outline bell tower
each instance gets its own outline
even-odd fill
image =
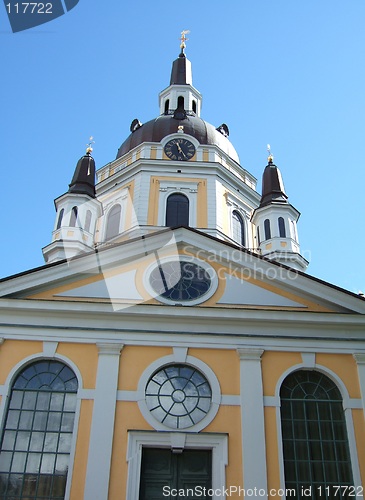
[[[288,197],[285,191],[280,169],[273,162],[273,155],[269,152],[268,163],[263,173],[262,186],[262,194],[259,207],[255,209],[251,220],[256,227],[256,236],[258,249],[262,255],[274,261],[285,264],[296,269],[303,271],[307,268],[308,262],[300,253],[300,249],[297,231],[297,222],[301,214],[288,201]]]

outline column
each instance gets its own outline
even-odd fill
[[[261,357],[264,351],[260,349],[250,348],[239,348],[237,350],[240,360],[240,388],[242,431],[242,446],[244,487],[245,491],[250,490],[257,491],[256,495],[250,493],[251,497],[267,498],[267,477],[265,436],[264,417],[264,404],[261,365]]]
[[[106,500],[108,497],[108,492],[111,462],[112,449],[117,393],[117,389],[119,366],[119,357],[124,344],[109,344],[97,343],[98,351],[98,363],[95,393],[89,445],[88,459],[84,497],[85,500]]]

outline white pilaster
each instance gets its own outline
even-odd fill
[[[99,353],[95,394],[90,437],[84,499],[87,500],[107,500],[108,494],[114,425],[117,393],[117,387],[119,367],[119,357],[124,344],[109,344],[97,343]]]
[[[264,351],[260,349],[248,348],[239,348],[237,350],[240,360],[240,387],[242,431],[243,474],[245,492],[249,489],[258,494],[249,495],[254,497],[267,498],[267,478],[265,437],[264,418],[264,404],[261,365],[261,357]]]
[[[360,352],[362,353],[354,353],[353,356],[357,364],[358,375],[361,393],[362,403],[363,409],[365,414],[365,352]]]

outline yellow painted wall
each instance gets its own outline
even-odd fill
[[[57,353],[66,357],[72,361],[78,368],[80,370],[83,382],[83,388],[87,389],[91,389],[95,388],[98,357],[98,350],[95,344],[84,344],[64,343],[60,343],[57,349]]]
[[[3,344],[0,347],[0,384],[4,384],[10,372],[16,364],[28,357],[36,354],[43,355],[43,342],[33,341],[23,342],[25,341],[9,340],[5,340]]]
[[[346,386],[350,397],[355,398],[361,398],[360,386],[359,385],[357,367],[356,362],[352,355],[348,354],[333,354],[316,354],[316,364],[321,365],[330,369],[339,376]]]
[[[265,407],[264,411],[265,425],[266,452],[267,466],[267,476],[268,490],[273,490],[277,491],[280,487],[280,474],[278,457],[279,457],[277,429],[276,408],[274,407]],[[276,496],[271,498],[277,498]]]
[[[218,378],[220,385],[222,394],[231,395],[240,395],[240,386],[239,382],[240,378],[240,368],[239,359],[235,350],[203,349],[193,348],[188,350],[188,355],[198,358],[210,367]]]
[[[279,379],[283,373],[291,367],[298,364],[302,363],[302,358],[300,353],[265,351],[262,357],[262,368],[263,386],[264,396],[274,396],[276,387]]]
[[[121,352],[120,361],[120,365],[118,383],[118,390],[137,390],[139,380],[143,372],[151,363],[160,358],[172,354],[172,348],[166,347],[156,347],[150,346],[147,348],[144,346],[140,347],[136,346],[125,346]]]
[[[80,415],[77,432],[77,438],[74,463],[70,496],[70,500],[78,500],[83,499],[86,474],[86,470],[88,457],[89,444],[91,425],[93,405],[93,400],[84,400],[81,402]]]

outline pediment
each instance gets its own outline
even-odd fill
[[[0,296],[8,298],[24,298],[36,300],[63,301],[112,302],[117,308],[123,304],[192,305],[198,307],[268,309],[291,311],[348,312],[365,313],[365,301],[355,295],[323,282],[305,274],[266,260],[261,257],[194,230],[179,228],[155,233],[146,237],[125,241],[99,251],[23,273],[0,281]],[[157,293],[152,293],[148,282],[150,270],[169,260],[190,261],[205,269],[211,268],[211,273],[215,288],[195,301],[163,301]]]

